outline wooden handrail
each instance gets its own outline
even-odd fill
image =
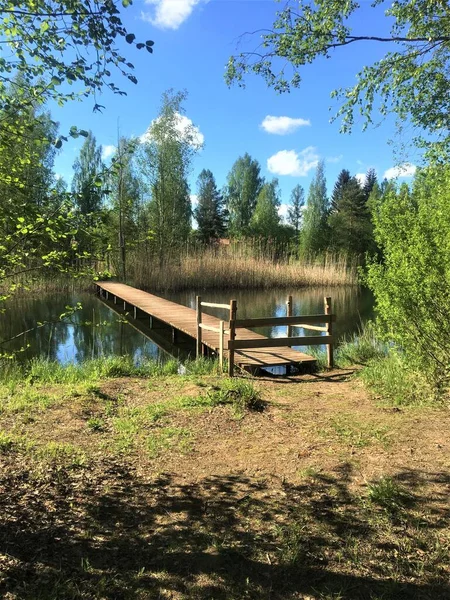
[[[249,339],[229,340],[228,345],[228,351],[257,348],[264,348],[292,346],[328,345],[333,343],[333,336],[329,335],[327,336],[307,336],[295,337],[258,339]]]
[[[304,315],[285,317],[272,317],[249,319],[237,319],[234,323],[235,328],[246,328],[251,327],[253,328],[269,326],[280,326],[284,325],[301,326],[304,324],[329,323],[336,320],[336,316],[331,314],[324,314],[320,315]]]
[[[225,304],[214,303],[206,302],[201,302],[201,306],[211,307],[216,308],[220,308],[229,310],[230,308],[230,306]]]

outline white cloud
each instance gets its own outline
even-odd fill
[[[142,20],[149,22],[156,27],[163,29],[177,29],[191,14],[195,6],[207,0],[145,0],[145,4],[155,7],[151,12],[142,11],[141,16]]]
[[[340,162],[343,158],[343,156],[341,153],[340,155],[328,157],[326,158],[326,162],[329,163],[336,163]]]
[[[416,171],[417,167],[415,165],[408,163],[404,163],[403,165],[399,165],[394,167],[392,167],[385,171],[383,178],[390,180],[399,177],[410,177],[414,175]]]
[[[286,222],[287,217],[288,209],[289,208],[287,204],[281,204],[278,208],[278,214],[284,223],[285,222]]]
[[[297,177],[302,176],[306,176],[309,171],[317,166],[319,158],[315,148],[310,146],[298,153],[294,150],[283,150],[270,157],[267,161],[267,168],[272,173],[280,175],[288,175]]]
[[[109,158],[115,153],[117,149],[115,145],[104,145],[106,146],[102,146],[102,159],[105,160]]]
[[[361,186],[363,186],[365,182],[366,178],[366,174],[364,173],[357,173],[355,176]]]
[[[196,194],[192,194],[190,195],[190,199],[192,207],[193,208],[195,208],[198,204],[198,195]]]
[[[272,134],[283,135],[291,133],[300,127],[305,126],[311,126],[310,120],[306,120],[301,118],[293,118],[285,116],[275,116],[267,115],[261,123],[261,127],[267,132]]]
[[[198,127],[194,125],[192,121],[187,117],[176,112],[176,122],[175,127],[182,137],[189,132],[192,141],[191,145],[195,148],[200,149],[204,142],[204,136]],[[150,125],[144,134],[139,137],[140,142],[144,143],[150,141],[151,141],[151,133],[150,133],[152,124],[158,121],[156,118]]]

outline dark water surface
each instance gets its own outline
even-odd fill
[[[92,294],[79,293],[16,298],[7,307],[5,314],[0,315],[0,343],[24,332],[28,332],[0,346],[0,351],[20,351],[19,358],[24,360],[37,356],[65,363],[78,362],[99,356],[130,355],[137,361],[148,357],[165,360],[171,347],[170,332],[162,330],[156,332],[160,346],[138,331],[121,316]],[[333,312],[337,315],[334,332],[338,340],[358,330],[362,323],[373,316],[373,300],[369,291],[355,288],[301,289],[292,293],[294,315],[323,313],[323,296],[331,295]],[[227,304],[232,298],[237,300],[239,318],[251,318],[286,315],[286,290],[214,291],[201,292],[202,300]],[[195,308],[196,291],[164,294],[167,299]],[[270,337],[277,337],[286,335],[286,327],[258,328],[258,332]],[[79,301],[83,307],[67,320],[59,321],[59,315],[66,311],[66,305],[74,306]],[[207,309],[210,313],[226,320],[228,316],[227,311]],[[180,355],[192,354],[193,346],[185,345]],[[314,334],[296,329],[293,335]],[[36,329],[36,324],[52,321]]]

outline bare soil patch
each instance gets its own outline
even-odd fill
[[[61,398],[37,409],[37,404],[0,412],[0,577],[0,595],[7,599],[208,599],[275,598],[320,600],[443,599],[450,598],[450,440],[450,411],[444,407],[403,409],[377,405],[350,371],[337,371],[324,375],[251,380],[266,404],[264,410],[237,414],[231,405],[212,402],[224,381],[210,376],[190,378],[116,379],[75,390],[52,388],[37,389],[38,393]]]

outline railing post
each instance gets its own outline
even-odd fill
[[[223,372],[223,357],[224,343],[223,345],[224,339],[224,322],[222,319],[219,324],[219,363],[221,372]]]
[[[237,308],[237,300],[230,300],[230,310],[229,333],[229,341],[234,341],[236,336],[235,325],[236,316]],[[228,375],[233,378],[234,370],[234,349],[229,347],[228,358]]]
[[[327,362],[328,368],[333,368],[334,364],[333,349],[333,344],[331,343],[326,345],[327,351]],[[332,315],[331,297],[324,297],[324,306],[326,315]],[[326,333],[327,337],[332,335],[332,322],[330,318],[330,322],[326,324],[327,329]]]
[[[286,313],[287,317],[292,317],[293,315],[293,306],[292,295],[289,295],[286,302]],[[287,337],[292,337],[293,326],[289,325],[287,327]],[[290,365],[286,365],[286,375],[290,375],[291,370],[291,366]]]
[[[202,318],[201,301],[201,297],[197,295],[196,300],[196,308],[197,328],[196,351],[196,355],[197,359],[201,357],[202,351],[202,330],[201,326]]]
[[[286,302],[286,313],[287,317],[292,317],[293,315],[292,311],[293,311],[292,295],[289,295]],[[292,329],[293,329],[291,325],[287,325],[287,337],[292,337]]]

